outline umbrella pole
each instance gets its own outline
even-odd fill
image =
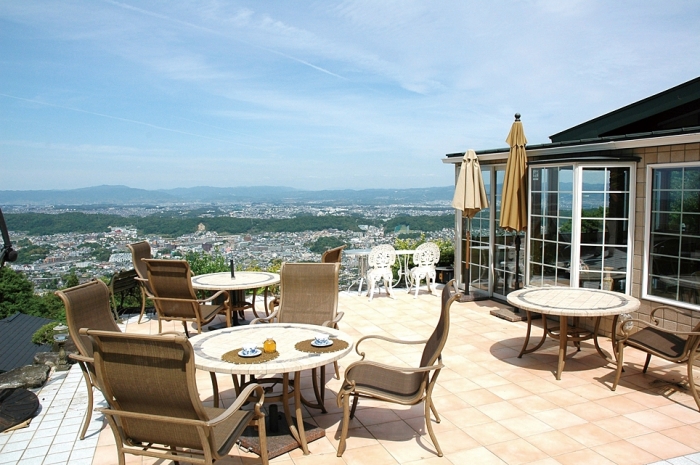
[[[468,228],[466,236],[465,247],[465,270],[466,274],[465,287],[465,295],[468,296],[470,295],[471,269],[470,268],[470,246],[471,236],[470,232],[471,228],[471,218],[468,218]]]
[[[516,232],[515,243],[515,248],[516,252],[515,257],[516,262],[515,265],[515,274],[516,272],[515,281],[515,290],[520,290],[519,275],[519,261],[521,241],[521,238],[518,232]]]

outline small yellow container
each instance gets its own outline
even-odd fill
[[[276,343],[273,338],[269,337],[264,341],[263,347],[263,351],[266,353],[272,353],[276,351]]]

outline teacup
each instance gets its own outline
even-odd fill
[[[257,349],[257,345],[252,343],[248,343],[243,345],[243,347],[242,351],[243,355],[251,355],[255,353]]]
[[[317,333],[319,334],[315,334],[314,339],[315,343],[317,344],[324,345],[329,343],[329,334],[323,333]]]

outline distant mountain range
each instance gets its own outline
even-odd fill
[[[103,185],[93,187],[65,190],[32,190],[22,191],[0,190],[0,205],[66,206],[75,205],[162,205],[184,203],[287,202],[356,203],[363,204],[405,202],[415,203],[451,200],[454,192],[454,186],[426,188],[400,189],[330,190],[315,191],[301,190],[285,187],[261,186],[221,188],[215,187],[199,187],[156,190],[145,190],[116,185]]]

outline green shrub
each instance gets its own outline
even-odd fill
[[[58,326],[60,322],[52,322],[42,326],[32,336],[32,342],[39,345],[46,344],[53,344],[54,340],[53,338],[54,332],[54,327]]]

